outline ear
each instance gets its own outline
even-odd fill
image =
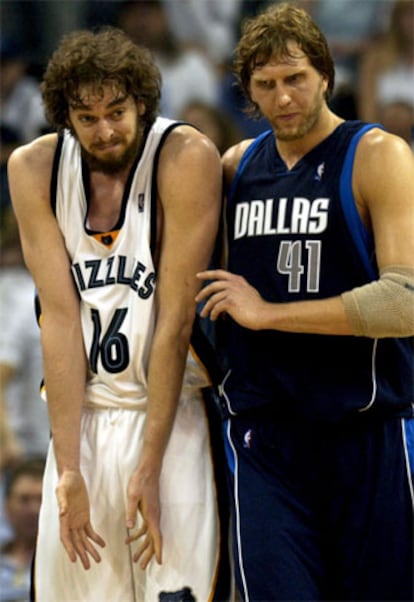
[[[139,116],[143,116],[146,112],[146,106],[144,102],[142,101],[137,101],[137,107]]]

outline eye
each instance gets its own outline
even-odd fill
[[[123,116],[125,112],[125,109],[121,108],[117,109],[112,113],[112,118],[115,119],[121,119]]]
[[[275,82],[272,80],[260,80],[256,82],[257,87],[261,88],[262,89],[269,90],[275,87]]]
[[[90,124],[94,122],[95,118],[89,115],[79,115],[78,117],[78,121],[85,125]]]
[[[297,73],[291,75],[286,78],[286,82],[290,84],[294,84],[298,83],[302,78],[303,80],[303,74],[301,73]]]

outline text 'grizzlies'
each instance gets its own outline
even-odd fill
[[[312,201],[301,197],[294,197],[291,201],[283,197],[278,200],[274,199],[258,200],[239,203],[236,208],[235,219],[234,240],[245,236],[250,237],[255,236],[281,234],[319,234],[327,228],[327,213],[330,200],[326,198],[317,198]]]
[[[122,284],[127,286],[136,291],[140,298],[144,299],[149,298],[154,291],[156,277],[153,271],[145,274],[147,270],[146,266],[139,261],[135,261],[129,270],[127,267],[127,257],[121,255],[117,256],[112,256],[104,260],[95,259],[86,261],[82,264],[76,263],[72,265],[72,271],[74,275],[77,286],[80,292],[85,290],[103,287],[115,284]]]

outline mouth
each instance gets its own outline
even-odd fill
[[[292,114],[288,114],[278,115],[276,116],[276,120],[284,123],[288,123],[288,122],[292,121],[298,117],[298,113],[290,113]]]
[[[102,144],[96,144],[93,146],[93,150],[97,152],[108,152],[112,151],[116,149],[120,146],[120,141],[118,140],[116,141],[112,141],[108,143]]]

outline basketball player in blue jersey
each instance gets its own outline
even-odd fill
[[[195,300],[205,303],[202,315],[218,320],[224,329],[229,370],[221,385],[221,402],[225,419],[227,451],[233,496],[234,556],[238,587],[244,601],[307,600],[413,600],[413,486],[410,474],[410,450],[413,444],[414,224],[414,162],[412,152],[403,140],[382,130],[379,125],[345,121],[331,111],[328,102],[334,86],[334,68],[326,39],[306,12],[290,4],[278,4],[245,23],[235,57],[235,70],[252,109],[267,118],[272,128],[254,140],[246,140],[228,150],[223,157],[226,185],[227,269],[205,271],[198,276],[207,284]]]
[[[220,215],[222,174],[219,154],[211,141],[192,127],[157,116],[160,92],[160,74],[147,50],[136,45],[118,28],[105,28],[97,32],[79,31],[64,37],[48,63],[41,87],[47,116],[56,131],[14,151],[9,163],[10,186],[26,262],[36,283],[40,303],[45,382],[52,437],[46,467],[34,572],[35,599],[39,602],[150,602],[180,600],[211,601],[215,595],[219,558],[218,512],[207,422],[200,391],[209,381],[188,347],[196,308],[194,298],[201,285],[195,274],[208,266]]]

